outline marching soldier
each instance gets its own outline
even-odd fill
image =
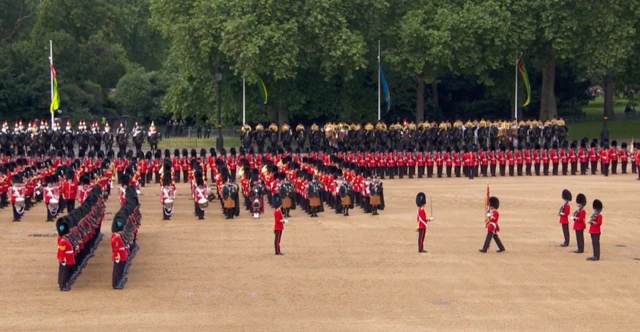
[[[54,176],[49,176],[45,178],[47,186],[44,190],[44,201],[47,207],[47,222],[53,222],[55,217],[57,217],[58,213],[60,193]]]
[[[506,251],[501,241],[498,236],[500,229],[498,222],[499,220],[499,215],[498,211],[499,205],[499,200],[496,196],[489,197],[489,211],[487,215],[486,221],[487,235],[482,249],[478,249],[482,253],[486,253],[489,247],[492,237],[499,249],[497,252],[501,252]]]
[[[590,218],[589,225],[590,223],[589,231],[592,241],[593,251],[593,255],[586,260],[593,261],[598,261],[600,258],[600,244],[601,226],[603,221],[603,217],[601,213],[603,208],[603,203],[597,199],[593,201],[592,207],[594,211]]]
[[[67,169],[65,176],[66,180],[62,187],[62,195],[65,201],[65,206],[67,210],[67,213],[71,213],[74,210],[76,197],[77,197],[78,187],[77,183],[74,179],[75,175],[72,169]]]
[[[570,203],[572,199],[572,195],[570,191],[565,188],[562,192],[562,198],[564,202],[560,209],[558,213],[559,219],[559,223],[561,224],[564,237],[564,242],[559,246],[564,247],[568,247],[570,240],[569,226],[570,208]]]
[[[622,174],[627,174],[627,169],[628,161],[629,157],[627,149],[627,144],[628,143],[624,142],[621,144],[621,148],[618,152],[618,156],[621,164],[621,170]]]

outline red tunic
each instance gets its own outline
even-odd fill
[[[75,200],[77,195],[78,188],[77,184],[71,181],[72,180],[66,180],[62,187],[62,196],[67,200]]]
[[[580,209],[574,220],[573,230],[583,230],[586,228],[586,224],[585,220],[586,216],[586,213],[584,209]]]
[[[62,237],[58,236],[58,247],[57,258],[60,263],[64,263],[67,265],[75,265],[75,256],[74,249],[70,241],[66,237]]]
[[[489,218],[488,216],[487,225],[488,232],[492,232],[491,233],[500,231],[500,228],[498,223],[499,217],[499,212],[496,210],[491,210],[490,212],[491,216]]]
[[[111,236],[112,257],[112,261],[116,262],[117,261],[123,262],[127,261],[128,255],[128,250],[125,245],[120,235],[114,232]]]
[[[426,211],[421,207],[419,207],[417,211],[417,215],[416,219],[417,223],[417,228],[420,229],[426,229],[427,227],[428,220],[427,219]]]
[[[601,234],[601,230],[602,220],[603,218],[601,214],[598,214],[594,222],[590,224],[589,231],[590,234]]]
[[[559,223],[562,224],[568,224],[569,222],[570,209],[570,205],[568,203],[566,204],[565,204],[562,210],[561,214],[559,218]]]
[[[282,213],[280,209],[275,209],[274,212],[274,230],[281,231],[284,229],[284,219]]]

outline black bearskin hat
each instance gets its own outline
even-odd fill
[[[162,185],[165,186],[170,186],[171,182],[171,176],[170,172],[165,172],[164,176],[163,177],[163,181]]]
[[[416,205],[419,207],[423,206],[426,204],[426,200],[427,200],[426,196],[423,192],[419,192],[416,197]]]
[[[162,152],[160,150],[156,150],[154,154],[154,158],[157,159],[163,158],[162,157]]]
[[[129,185],[130,181],[130,175],[126,173],[125,173],[118,179],[120,180],[120,184],[125,185]]]
[[[190,152],[191,158],[197,158],[197,153],[196,149],[194,149],[192,148]]]
[[[491,208],[498,209],[500,204],[499,199],[497,197],[493,196],[492,195],[489,199],[489,205]]]
[[[119,211],[115,216],[112,225],[112,231],[113,233],[121,231],[124,229],[126,221],[125,220],[124,213],[120,213],[123,211]]]
[[[103,159],[105,157],[105,153],[101,150],[100,149],[97,153],[97,157],[100,159]]]
[[[576,197],[576,203],[581,205],[584,206],[586,205],[587,200],[585,195],[581,193],[579,193]]]
[[[230,150],[230,154],[233,156],[237,155],[236,154],[236,150],[233,146]]]
[[[562,199],[567,201],[571,201],[572,199],[572,194],[569,190],[565,189],[562,192]]]
[[[71,228],[69,224],[70,222],[70,218],[69,216],[65,216],[60,218],[56,221],[56,229],[58,233],[59,236],[63,236],[69,233],[70,229]]]
[[[603,205],[601,201],[597,199],[595,199],[592,204],[593,209],[597,211],[602,211],[603,207]]]
[[[617,144],[618,145],[616,140],[612,140],[611,142],[611,146],[615,148],[616,146],[617,148]]]
[[[185,148],[183,148],[182,151],[182,156],[184,157],[188,157],[188,153],[189,154],[187,149]]]
[[[200,152],[200,156],[201,158],[205,158],[207,156],[207,152],[206,149],[202,148],[201,148]]]
[[[621,144],[621,148],[624,149],[628,148],[627,147],[627,143],[625,142],[624,142]]]
[[[180,157],[180,153],[179,149],[175,149],[174,152],[174,157]]]

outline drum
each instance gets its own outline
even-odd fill
[[[254,212],[259,212],[259,211],[261,208],[261,203],[259,198],[254,198],[252,203],[252,207]]]
[[[165,199],[164,202],[164,209],[166,213],[166,214],[171,215],[172,213],[173,206],[174,202],[172,199]]]
[[[370,205],[375,206],[377,206],[381,204],[381,197],[378,195],[373,195],[375,196],[371,196],[369,201]]]
[[[283,208],[288,209],[290,209],[292,206],[292,201],[291,197],[287,196],[285,196],[282,201],[282,204]]]
[[[319,197],[313,197],[309,198],[309,205],[312,207],[319,207],[321,203],[321,202]]]
[[[351,204],[351,197],[347,195],[343,197],[341,197],[341,205],[344,206],[350,206]]]
[[[18,213],[19,214],[23,214],[25,209],[25,198],[23,197],[17,197],[15,200],[15,208]]]
[[[223,207],[226,209],[231,209],[235,208],[235,201],[231,196],[225,199],[224,198]]]
[[[209,204],[209,201],[205,198],[203,198],[198,201],[198,203],[200,208],[203,209],[207,208]]]

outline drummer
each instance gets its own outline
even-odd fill
[[[46,177],[47,186],[44,190],[44,201],[47,207],[47,222],[53,222],[58,214],[59,206],[59,197],[60,193],[59,188],[57,185],[56,180],[53,176]]]
[[[13,185],[10,189],[11,194],[10,198],[13,209],[13,221],[17,222],[21,221],[22,216],[24,212],[25,206],[25,190],[22,177],[19,175],[14,175],[12,178]]]
[[[165,170],[165,174],[163,176],[161,192],[161,202],[163,206],[163,220],[170,220],[172,214],[173,206],[175,198],[175,192],[176,188],[172,181],[170,170]]]

